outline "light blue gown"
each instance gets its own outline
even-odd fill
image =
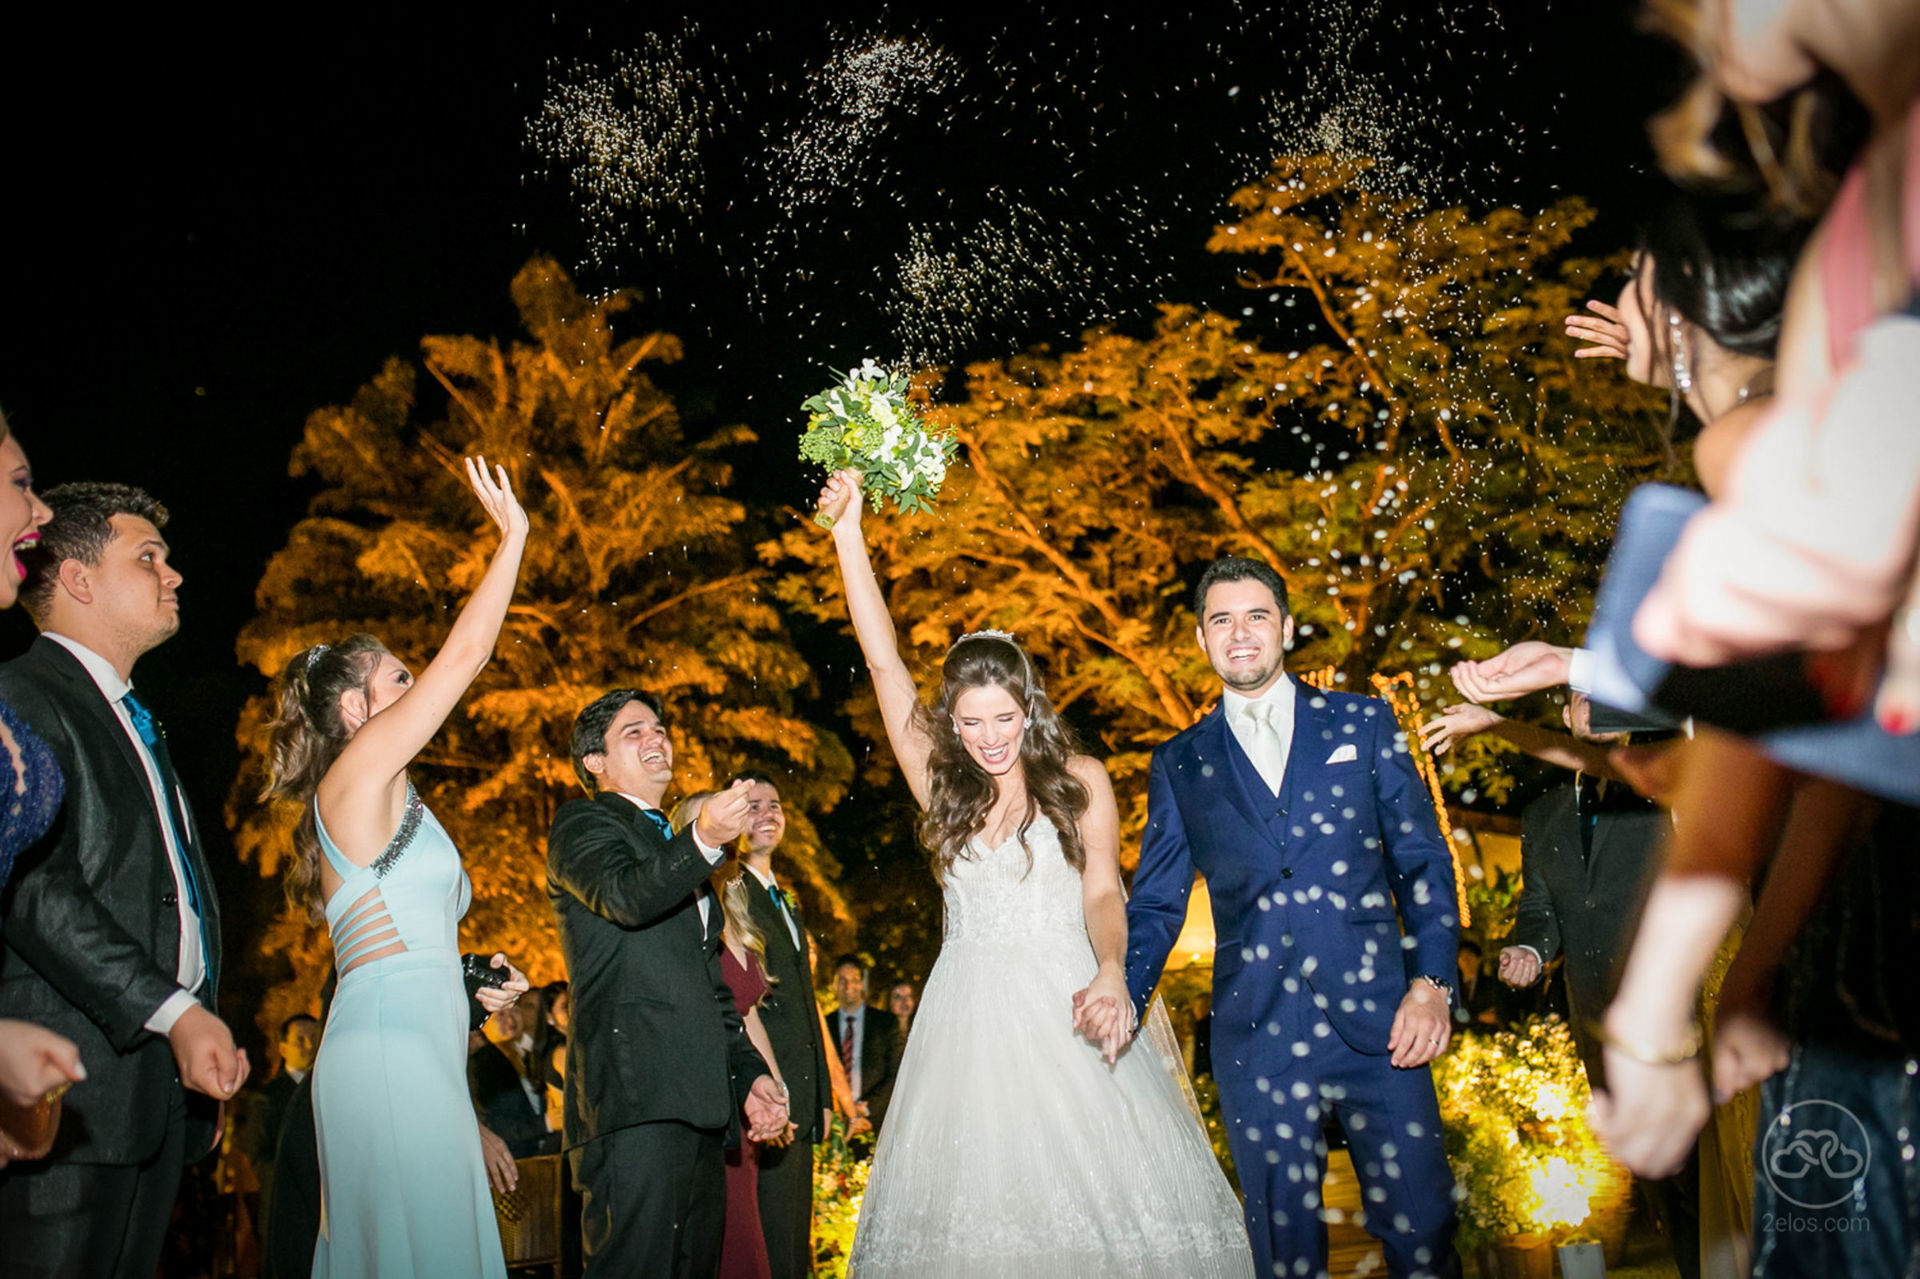
[[[467,1081],[468,1004],[457,943],[457,926],[472,896],[457,848],[409,784],[403,823],[384,853],[368,867],[356,867],[340,853],[315,815],[321,849],[343,881],[326,906],[340,979],[313,1070],[313,1100],[322,1189],[322,1223],[312,1271],[314,1279],[505,1278],[505,1264]],[[398,939],[406,951],[355,964]]]

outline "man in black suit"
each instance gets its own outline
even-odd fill
[[[828,1039],[839,1053],[855,1102],[856,1111],[849,1135],[877,1137],[882,1126],[893,1089],[902,1048],[897,1017],[888,1010],[866,1005],[868,967],[857,954],[844,954],[835,960],[833,986],[837,1007],[826,1019]]]
[[[168,563],[164,508],[138,489],[112,484],[72,484],[45,495],[54,513],[28,563],[22,599],[42,633],[26,654],[0,667],[0,696],[53,750],[66,784],[64,809],[47,835],[20,857],[4,908],[5,951],[0,952],[0,1015],[38,1023],[76,1042],[88,1076],[67,1094],[60,1133],[50,1159],[0,1173],[0,1275],[152,1278],[184,1166],[216,1143],[220,1107],[244,1082],[248,1064],[214,1009],[221,960],[219,911],[194,819],[154,716],[131,689],[134,664],[178,629],[180,574]]]
[[[514,1059],[502,1045],[489,1040],[483,1031],[474,1030],[469,1035],[468,1079],[471,1097],[482,1126],[502,1140],[515,1160],[553,1152],[548,1149],[544,1107],[536,1108]]]
[[[724,847],[746,827],[746,787],[737,785],[707,801],[694,825],[674,835],[659,805],[672,781],[673,749],[657,698],[641,691],[618,688],[585,707],[573,725],[571,758],[590,797],[562,805],[549,832],[548,883],[569,975],[572,1015],[563,1112],[564,1143],[584,1199],[582,1228],[587,1276],[704,1279],[718,1274],[726,1200],[724,1153],[744,1108],[751,1137],[760,1141],[785,1132],[788,1111],[781,1090],[748,1040],[719,965],[722,911],[705,884]]]
[[[253,1099],[248,1111],[244,1149],[254,1169],[259,1187],[259,1204],[255,1219],[263,1230],[270,1211],[275,1161],[288,1110],[302,1080],[308,1077],[316,1054],[321,1027],[317,1019],[306,1013],[296,1013],[283,1021],[277,1045],[282,1066]]]
[[[1512,933],[1499,958],[1499,977],[1511,987],[1528,988],[1539,982],[1547,964],[1563,953],[1570,1029],[1592,1089],[1604,1089],[1603,1054],[1594,1029],[1611,1002],[1672,822],[1665,811],[1638,796],[1613,773],[1605,755],[1626,734],[1593,732],[1589,699],[1574,691],[1563,714],[1571,736],[1506,719],[1474,704],[1452,707],[1422,731],[1427,743],[1438,752],[1462,736],[1488,731],[1551,763],[1579,770],[1575,783],[1557,787],[1529,804],[1522,816],[1522,892]],[[1700,1273],[1697,1158],[1691,1157],[1678,1175],[1645,1184],[1669,1237],[1679,1271],[1687,1279]]]
[[[767,969],[776,982],[758,1008],[763,1026],[789,1092],[790,1111],[798,1130],[793,1141],[783,1147],[763,1147],[759,1153],[758,1201],[773,1279],[808,1279],[814,1266],[811,1238],[814,1144],[826,1134],[833,1100],[819,1007],[814,998],[814,953],[796,898],[776,880],[772,857],[787,829],[778,789],[765,772],[743,772],[733,785],[747,787],[748,825],[742,861],[750,877],[748,899],[752,918],[764,935]]]

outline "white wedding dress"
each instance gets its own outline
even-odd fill
[[[1098,968],[1085,928],[1080,875],[1065,861],[1056,830],[1042,815],[1026,833],[1033,865],[1016,837],[989,851],[976,841],[946,872],[946,936],[912,1027],[863,1201],[850,1261],[849,1279],[973,1277],[1244,1279],[1254,1273],[1241,1209],[1183,1092],[1184,1076],[1143,1032],[1112,1067],[1072,1027],[1072,995],[1086,986]]]

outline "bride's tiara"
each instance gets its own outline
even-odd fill
[[[994,639],[1002,641],[1019,648],[1017,639],[1013,633],[994,629],[984,629],[966,633],[957,639],[949,648],[949,653],[961,644],[971,640],[980,639]]]

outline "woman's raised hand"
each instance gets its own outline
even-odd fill
[[[1617,308],[1596,300],[1589,300],[1585,306],[1595,315],[1589,316],[1577,313],[1567,316],[1565,323],[1568,336],[1590,344],[1575,351],[1575,358],[1628,358],[1629,332]]]
[[[469,481],[481,503],[504,537],[525,536],[529,527],[528,518],[513,491],[508,476],[503,467],[495,465],[490,473],[484,457],[469,457],[464,459]]]
[[[829,529],[845,523],[858,532],[863,503],[860,471],[845,469],[832,474],[821,490],[817,506],[816,522]]]

